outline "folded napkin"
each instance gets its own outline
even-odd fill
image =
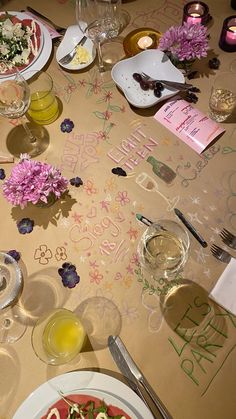
[[[236,315],[236,259],[232,257],[229,263],[224,271],[218,280],[215,286],[212,290],[209,296],[211,298],[226,309]]]

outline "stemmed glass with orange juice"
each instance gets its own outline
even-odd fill
[[[72,360],[81,350],[85,342],[86,335],[85,330],[78,316],[73,312],[67,309],[59,308],[51,311],[37,321],[32,333],[32,346],[37,356],[43,361],[48,364],[57,365],[64,364]]]

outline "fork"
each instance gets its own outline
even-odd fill
[[[59,60],[59,63],[63,65],[66,65],[70,63],[74,57],[76,53],[76,49],[79,45],[83,45],[86,42],[87,38],[86,36],[83,36],[80,40],[75,46],[72,50]]]
[[[220,236],[225,244],[231,248],[234,249],[236,249],[236,236],[234,235],[226,229],[224,229],[220,232]]]
[[[62,27],[57,25],[48,18],[47,17],[43,15],[39,12],[32,8],[28,6],[27,5],[26,9],[33,14],[46,21],[59,33],[63,36],[65,34],[66,30],[66,28]]]
[[[191,84],[184,83],[171,81],[165,80],[154,79],[150,76],[143,72],[141,72],[141,74],[145,81],[146,80],[150,80],[162,83],[163,84],[167,87],[173,88],[177,90],[187,90],[194,86]]]
[[[231,259],[233,256],[228,252],[218,246],[214,244],[211,247],[211,252],[214,257],[221,261],[225,263],[229,263]]]

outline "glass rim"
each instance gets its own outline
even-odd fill
[[[35,81],[37,81],[38,77],[40,77],[42,75],[46,76],[46,77],[50,83],[50,85],[46,91],[44,95],[40,95],[40,99],[42,99],[46,97],[46,96],[52,92],[53,88],[53,80],[50,74],[44,71],[40,70],[28,70],[30,71],[26,71],[25,74],[34,74],[34,76],[30,77],[28,80],[28,84],[30,89],[31,80],[32,82],[33,77],[36,76]],[[33,99],[31,95],[31,102],[37,101],[39,99],[37,98]]]
[[[84,344],[86,336],[86,331],[83,324],[80,319],[78,315],[73,311],[67,308],[63,307],[58,307],[56,308],[47,310],[47,312],[45,313],[37,319],[32,329],[31,336],[31,344],[35,354],[39,360],[40,359],[43,362],[48,365],[52,365],[57,366],[66,364],[71,361],[80,353],[81,349],[79,351],[75,351],[73,352],[61,362],[57,362],[60,357],[52,357],[52,359],[40,355],[39,351],[37,349],[37,344],[35,341],[35,336],[36,330],[40,327],[40,323],[46,322],[45,326],[44,324],[44,329],[53,316],[58,312],[63,312],[71,314],[69,315],[73,314],[84,331],[84,336],[83,343],[81,347],[82,348]]]

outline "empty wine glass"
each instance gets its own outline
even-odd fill
[[[14,304],[19,296],[21,292],[23,284],[22,276],[20,268],[17,262],[9,255],[0,251],[0,343],[12,343],[19,339],[23,335],[25,331],[26,327],[20,320],[20,309]],[[14,312],[10,307],[14,306]]]
[[[20,142],[18,146],[22,153],[27,153],[33,157],[43,152],[47,147],[49,143],[41,141],[42,135],[36,127],[31,130],[23,117],[28,110],[30,103],[30,88],[22,74],[11,62],[4,61],[0,61],[0,115],[10,119],[19,119],[24,129],[24,137],[19,139]]]
[[[98,59],[98,66],[100,72],[104,72],[105,69],[102,57],[101,46],[101,42],[108,38],[112,38],[118,35],[119,31],[120,23],[118,18],[116,17],[115,10],[112,4],[111,0],[76,0],[76,19],[79,27],[84,34],[85,34],[93,41],[96,48]]]

